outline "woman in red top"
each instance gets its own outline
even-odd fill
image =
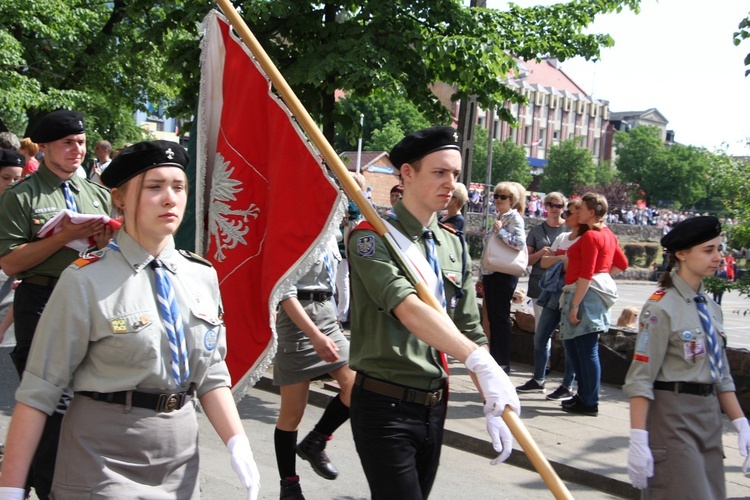
[[[588,193],[583,196],[578,214],[580,224],[589,225],[589,229],[568,251],[568,265],[561,303],[561,318],[560,331],[566,351],[566,356],[570,356],[578,379],[578,393],[573,399],[563,402],[563,410],[572,413],[598,415],[599,389],[601,371],[598,349],[598,334],[609,330],[610,323],[610,310],[617,297],[617,289],[612,277],[628,267],[628,261],[619,245],[617,238],[603,222],[608,210],[606,197],[595,193]]]

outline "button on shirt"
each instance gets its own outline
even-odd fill
[[[226,339],[220,312],[220,297],[217,276],[212,267],[190,261],[175,251],[173,240],[160,254],[172,282],[185,326],[186,343],[189,355],[190,377],[180,389],[176,387],[171,373],[169,343],[158,312],[153,274],[147,266],[153,258],[122,230],[116,239],[121,252],[108,247],[102,251],[100,260],[79,268],[75,264],[64,272],[42,315],[23,379],[16,395],[17,400],[49,414],[53,410],[64,386],[77,391],[113,392],[138,389],[144,391],[184,390],[191,383],[196,383],[198,396],[218,387],[230,386],[230,378],[224,359],[226,352]]]
[[[653,382],[657,380],[665,382],[684,382],[708,384],[714,383],[712,379],[706,334],[702,326],[694,300],[696,292],[674,271],[672,277],[674,287],[657,291],[645,305],[640,316],[639,331],[636,343],[634,359],[628,372],[623,390],[628,397],[642,396],[653,400]],[[708,299],[707,304],[712,323],[718,335],[725,367],[729,366],[726,355],[722,313],[720,306]],[[727,368],[720,380],[715,382],[717,392],[735,391],[735,385]],[[704,295],[705,291],[702,284],[699,292]]]
[[[360,370],[371,376],[419,389],[434,389],[442,386],[447,375],[441,365],[438,352],[411,333],[393,314],[393,309],[410,295],[416,293],[415,289],[396,265],[381,238],[372,230],[355,230],[349,242],[349,261],[351,272],[352,288],[350,365],[355,370]],[[470,266],[466,266],[466,273],[462,275],[463,249],[458,237],[444,230],[434,220],[427,229],[433,232],[444,283],[448,314],[462,333],[481,346],[487,343],[479,317]],[[426,253],[423,237],[424,227],[398,200],[394,206],[395,219],[387,220],[416,246],[422,254]]]
[[[50,170],[46,165],[42,163],[37,172],[17,184],[10,186],[0,199],[0,256],[6,255],[21,245],[39,240],[37,234],[44,224],[67,206],[61,185],[61,179]],[[78,213],[97,215],[110,215],[111,211],[110,195],[106,189],[74,175],[68,182],[70,190],[75,198]],[[16,280],[35,275],[58,277],[65,268],[78,257],[78,252],[65,246],[37,265],[16,275]]]

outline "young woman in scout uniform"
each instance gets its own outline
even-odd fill
[[[645,490],[644,495],[650,498],[686,498],[717,499],[726,497],[723,463],[721,410],[727,415],[739,434],[739,449],[742,456],[747,456],[750,449],[750,427],[737,400],[725,350],[726,340],[723,328],[721,308],[707,297],[701,278],[714,275],[721,259],[719,252],[721,225],[716,217],[696,217],[680,222],[660,242],[669,255],[668,267],[659,280],[660,288],[653,293],[642,309],[634,357],[623,390],[630,398],[631,429],[628,468],[633,487]],[[742,470],[749,470],[747,460]]]
[[[199,498],[198,428],[194,400],[197,396],[214,428],[229,448],[232,466],[249,492],[247,498],[258,498],[259,474],[231,394],[229,373],[224,362],[226,346],[217,276],[210,264],[195,255],[175,249],[173,237],[183,217],[187,198],[185,169],[189,160],[185,148],[174,142],[157,141],[138,143],[120,153],[101,177],[110,189],[114,204],[124,217],[124,227],[106,249],[78,260],[63,273],[42,315],[24,375],[16,397],[18,401],[10,427],[0,485],[0,498],[25,498],[23,486],[31,458],[46,418],[54,409],[63,388],[70,387],[76,393],[63,422],[52,492],[56,499],[83,498]]]
[[[326,479],[337,479],[338,471],[325,452],[327,441],[331,439],[334,431],[349,419],[349,409],[354,373],[348,366],[349,344],[337,319],[336,307],[332,297],[337,264],[340,259],[336,241],[332,238],[321,243],[315,251],[312,266],[295,284],[283,292],[276,324],[278,339],[278,352],[274,361],[274,384],[280,386],[281,405],[274,436],[277,464],[281,480],[280,499],[285,500],[304,500],[296,470],[296,454],[309,462],[317,474]],[[307,406],[310,381],[326,374],[334,376],[342,391],[328,405],[323,415],[311,432],[297,445],[298,429]]]

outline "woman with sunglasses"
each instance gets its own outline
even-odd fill
[[[543,308],[535,303],[541,292],[539,282],[545,270],[541,265],[542,257],[554,255],[551,251],[552,242],[564,231],[565,222],[561,216],[565,207],[565,198],[563,194],[558,192],[553,192],[546,195],[544,202],[546,210],[546,218],[542,223],[532,227],[526,239],[528,254],[528,263],[532,266],[529,278],[527,296],[532,299],[535,318],[539,318]]]
[[[561,315],[559,307],[559,300],[562,293],[560,289],[555,292],[548,291],[540,293],[539,302],[540,313],[536,316],[536,326],[534,338],[534,365],[533,378],[515,389],[520,393],[543,392],[545,383],[546,369],[550,354],[550,339],[560,323]],[[550,248],[550,255],[545,255],[541,260],[540,265],[546,271],[557,272],[557,280],[563,279],[568,265],[567,250],[589,229],[587,225],[579,225],[578,214],[582,200],[571,200],[565,213],[565,226],[572,231],[562,233],[555,239]],[[565,357],[565,370],[562,383],[556,390],[546,396],[546,400],[557,401],[566,401],[573,397],[572,388],[575,378],[575,372],[569,355]],[[562,267],[557,270],[551,269],[557,264]],[[544,281],[551,280],[552,276],[548,274]]]
[[[566,356],[570,356],[578,382],[578,392],[575,397],[562,403],[563,410],[572,413],[597,416],[598,410],[601,369],[599,358],[598,337],[600,333],[608,331],[610,324],[610,310],[617,298],[617,287],[612,277],[628,267],[628,261],[619,245],[617,238],[605,224],[604,219],[608,211],[608,203],[604,196],[594,193],[586,193],[582,198],[578,215],[579,223],[590,227],[568,251],[568,266],[561,301],[561,314],[560,333],[564,343]]]
[[[484,306],[488,317],[490,333],[489,337],[490,353],[506,373],[510,372],[511,333],[510,310],[512,297],[518,282],[518,276],[484,269],[481,270],[484,290]],[[518,183],[510,182],[501,182],[495,187],[493,197],[497,215],[496,220],[485,238],[485,247],[490,237],[500,237],[505,244],[519,252],[526,251],[524,219],[520,214],[524,212],[526,195],[525,188]]]

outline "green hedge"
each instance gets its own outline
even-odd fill
[[[464,234],[465,240],[469,248],[469,253],[472,259],[480,259],[483,249],[483,243],[484,233],[480,231],[469,231]]]
[[[659,255],[659,245],[654,243],[628,243],[621,246],[628,260],[630,267],[634,267],[649,268]]]

